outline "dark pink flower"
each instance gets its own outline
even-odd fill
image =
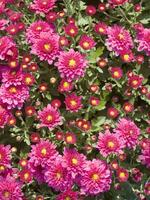
[[[86,35],[82,35],[79,41],[79,45],[85,50],[89,50],[93,48],[96,44],[92,37],[90,37]]]
[[[61,78],[65,78],[69,81],[75,80],[81,78],[79,77],[83,77],[85,73],[85,69],[86,69],[88,63],[84,56],[80,53],[71,49],[67,52],[61,52],[59,56],[58,61],[55,65],[57,66],[60,73]]]
[[[71,190],[68,190],[60,194],[56,197],[56,200],[78,200],[78,192],[75,192],[70,189]]]
[[[103,22],[98,22],[100,23],[96,24],[94,28],[95,32],[101,35],[106,35],[107,33],[107,25]]]
[[[148,139],[147,143],[146,141],[147,145],[146,144],[145,148],[142,149],[142,153],[139,157],[139,161],[140,160],[142,164],[147,166],[147,168],[150,168],[150,140]]]
[[[65,99],[66,109],[71,112],[78,112],[82,107],[82,101],[81,103],[82,97],[80,96],[78,96],[74,93],[67,95]]]

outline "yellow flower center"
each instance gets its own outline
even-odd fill
[[[67,142],[72,142],[73,138],[72,140],[72,136],[67,136],[67,139],[66,137]]]
[[[70,59],[69,62],[69,67],[73,68],[74,66],[75,68],[76,63],[77,62],[73,59]]]
[[[69,87],[69,83],[68,82],[64,82],[63,86],[66,88]]]
[[[70,102],[72,106],[78,105],[77,104],[77,102],[75,100],[71,100]]]
[[[13,94],[17,93],[17,91],[16,87],[12,86],[14,87],[10,87],[9,90],[9,92]]]
[[[47,121],[50,121],[48,122],[52,121],[53,118],[52,115],[49,114],[47,117]]]
[[[126,176],[124,172],[120,172],[119,177],[121,178],[125,178]]]
[[[96,174],[96,173],[92,175],[92,179],[95,181],[99,180],[99,178],[100,178],[98,174]]]
[[[70,33],[74,34],[75,32],[75,30],[74,29],[70,29]]]
[[[108,147],[111,148],[113,148],[115,146],[114,142],[110,141],[108,143]]]
[[[89,43],[88,42],[84,42],[83,45],[86,49],[87,48],[89,47]]]
[[[99,32],[104,32],[104,29],[103,28],[99,28]]]
[[[7,198],[11,195],[10,194],[8,191],[4,191],[3,195],[6,199]]]
[[[66,197],[65,200],[71,200],[71,198],[70,197]]]
[[[129,60],[129,56],[130,55],[126,54],[122,57],[124,57],[124,60],[128,61]]]
[[[115,71],[114,74],[115,77],[119,77],[119,72],[117,71]]]
[[[75,166],[76,165],[78,164],[78,160],[76,158],[72,158],[72,162]]]
[[[63,175],[59,172],[57,172],[56,175],[57,179],[60,179],[62,176]]]
[[[44,48],[46,51],[50,51],[51,49],[51,45],[49,43],[45,43],[47,44],[44,44]]]
[[[118,34],[119,39],[124,39],[124,35],[120,33],[119,36]]]
[[[27,180],[29,177],[29,173],[25,173],[24,175],[24,179]]]
[[[30,77],[26,77],[25,81],[28,85],[29,84],[33,81],[32,80]]]
[[[139,81],[135,80],[131,82],[133,83],[132,84],[135,86],[139,83],[137,82]]]
[[[47,153],[47,152],[46,148],[43,148],[41,151],[41,153],[44,157]]]
[[[37,26],[36,29],[37,31],[41,31],[42,29],[42,27],[41,26]]]
[[[2,164],[0,167],[0,171],[4,171],[5,169],[5,168]]]

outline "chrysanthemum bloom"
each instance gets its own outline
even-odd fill
[[[2,73],[2,83],[4,83],[6,88],[7,87],[8,87],[12,85],[16,86],[18,85],[22,85],[23,75],[23,74],[22,70],[17,70],[19,71],[15,70],[7,70],[7,71]]]
[[[78,52],[73,50],[74,49],[71,49],[67,52],[61,52],[59,56],[58,61],[56,64],[60,73],[61,78],[65,78],[69,81],[75,80],[81,78],[79,77],[84,77],[85,71],[86,68],[88,63],[84,56]]]
[[[62,79],[58,87],[58,91],[62,93],[64,92],[68,92],[72,90],[73,88],[73,83],[66,80],[67,79]]]
[[[34,84],[35,80],[34,76],[32,74],[28,73],[24,73],[23,76],[23,80],[22,81],[25,85],[30,86],[32,86]]]
[[[65,33],[70,36],[73,37],[75,37],[78,33],[78,27],[74,24],[71,23],[69,24],[65,27]]]
[[[109,69],[110,75],[111,73],[112,78],[117,79],[118,79],[122,78],[123,74],[123,72],[121,68],[119,67],[112,67]]]
[[[127,113],[129,113],[133,111],[134,109],[134,105],[133,104],[129,102],[125,102],[123,105],[123,110]]]
[[[148,142],[149,146],[148,144],[143,150],[142,148],[142,153],[139,157],[139,161],[140,160],[142,164],[147,166],[147,168],[150,168],[150,141]]]
[[[140,135],[140,130],[133,121],[132,121],[128,119],[123,118],[121,119],[120,119],[115,130],[114,130],[116,134],[118,134],[125,142],[126,147],[130,148],[134,148],[137,144],[139,135]]]
[[[133,49],[133,42],[129,32],[125,29],[123,29],[125,28],[118,25],[114,25],[113,27],[108,27],[107,30],[107,34],[108,38],[106,40],[106,45],[109,51],[114,51],[116,56],[120,55],[122,51],[129,51],[132,47]]]
[[[71,175],[69,171],[67,171],[67,169],[62,166],[63,160],[62,156],[60,154],[54,161],[52,165],[48,166],[46,170],[45,171],[45,175],[44,173],[45,179],[45,180],[48,184],[48,185],[56,190],[60,191],[64,191],[72,187],[73,183]]]
[[[6,27],[5,27],[9,22],[9,21],[4,19],[0,19],[0,30],[5,30]]]
[[[26,37],[28,41],[28,42],[33,43],[34,43],[35,40],[40,39],[40,33],[43,32],[52,32],[54,31],[52,27],[46,22],[41,20],[33,22],[27,29],[26,32]]]
[[[75,144],[76,142],[76,135],[74,133],[68,132],[64,135],[64,141],[69,144]]]
[[[64,150],[63,157],[63,166],[71,173],[72,177],[73,178],[74,178],[83,171],[83,165],[85,164],[86,158],[83,154],[78,153],[76,149],[69,149],[65,148]]]
[[[85,10],[87,15],[92,16],[96,13],[96,9],[95,6],[91,5],[89,5],[85,8],[87,9]]]
[[[14,57],[14,49],[16,49],[16,45],[12,39],[13,38],[11,38],[7,36],[4,36],[0,38],[0,60],[8,60],[8,58]]]
[[[106,35],[107,33],[107,25],[103,22],[98,22],[100,23],[96,24],[94,28],[95,32],[101,35]]]
[[[10,166],[11,154],[10,146],[5,146],[1,144],[0,147],[0,166],[3,166],[5,170],[5,166],[6,167]]]
[[[62,125],[63,121],[63,119],[60,115],[60,114],[57,109],[53,107],[49,104],[48,103],[47,107],[44,107],[43,110],[39,111],[38,112],[38,117],[41,123],[40,122],[40,127],[47,127],[51,130],[52,130],[57,126]]]
[[[80,96],[78,96],[74,93],[67,95],[65,99],[66,109],[71,112],[78,112],[82,107],[82,101],[81,103],[82,97]]]
[[[95,195],[99,193],[107,191],[110,189],[111,179],[111,172],[105,162],[97,159],[93,159],[92,161],[87,161],[84,166],[83,169],[84,169],[81,175],[80,182],[81,188],[81,192],[84,194]]]
[[[120,52],[120,56],[123,62],[128,63],[135,61],[135,58],[133,52],[130,50],[124,50]]]
[[[123,168],[119,168],[117,171],[117,177],[120,182],[126,182],[128,179],[129,178],[129,174],[127,170]]]
[[[144,192],[146,195],[150,195],[150,182],[147,182],[144,187]]]
[[[75,192],[71,190],[68,190],[60,194],[56,197],[56,200],[78,200],[78,192]]]
[[[31,169],[25,169],[27,168],[24,169],[19,172],[19,176],[21,181],[27,183],[31,182],[33,177],[32,178],[32,174],[30,170]]]
[[[118,117],[119,113],[119,111],[115,108],[114,107],[110,107],[109,109],[108,107],[107,114],[108,116],[114,119],[114,118]]]
[[[4,127],[7,123],[8,122],[9,114],[7,110],[5,109],[0,105],[0,128],[4,128]]]
[[[98,106],[100,103],[100,99],[97,97],[91,96],[89,100],[89,103],[93,106]]]
[[[5,86],[5,84],[1,84],[3,85],[0,88],[0,101],[4,104],[6,105],[7,109],[20,108],[18,109],[22,108],[23,104],[29,97],[29,89],[28,87],[23,85],[19,85],[15,86],[16,85],[11,85],[8,87]]]
[[[79,41],[79,45],[85,50],[89,50],[93,48],[96,44],[92,37],[90,37],[87,35],[82,35]]]
[[[55,4],[56,0],[34,0],[33,3],[32,5],[31,3],[31,8],[38,14],[43,13],[47,13],[55,7]]]
[[[128,77],[128,84],[131,88],[136,89],[140,87],[141,86],[144,79],[142,76],[136,75],[134,74],[130,77]]]
[[[138,51],[145,51],[147,56],[150,56],[150,29],[146,28],[144,28],[138,31],[137,32],[137,36],[136,41],[138,44]]]
[[[5,177],[7,178],[2,178],[1,176],[0,181],[0,199],[3,200],[23,200],[23,194],[21,190],[21,185],[13,178],[9,176]]]
[[[109,0],[108,2],[114,7],[119,5],[123,5],[125,3],[129,1],[127,0]]]
[[[47,140],[46,141],[42,140],[37,144],[36,145],[32,145],[32,149],[30,154],[29,155],[28,167],[33,175],[33,176],[39,183],[44,182],[44,171],[45,167],[55,159],[56,156],[57,158],[58,152],[56,150],[56,146]]]
[[[97,148],[98,148],[103,157],[107,157],[109,155],[114,154],[118,154],[116,155],[123,153],[124,143],[124,141],[120,138],[118,134],[109,133],[111,132],[108,130],[107,129],[103,135],[103,133],[99,133]]]
[[[40,35],[40,39],[36,40],[33,45],[31,51],[31,53],[38,56],[41,61],[46,61],[50,64],[54,63],[53,62],[59,54],[59,36],[56,34],[49,32],[42,32]]]

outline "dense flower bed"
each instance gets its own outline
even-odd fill
[[[67,0],[0,0],[0,134],[0,200],[91,200],[150,200],[150,108],[150,68],[148,60],[150,53],[150,44],[149,11],[148,0],[141,1],[135,0],[103,0],[99,1]]]

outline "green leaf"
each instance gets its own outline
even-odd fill
[[[98,57],[99,57],[103,54],[104,48],[105,47],[100,47],[96,49],[96,52],[95,50],[90,52],[88,58],[89,62],[91,63],[95,63],[97,61]]]

